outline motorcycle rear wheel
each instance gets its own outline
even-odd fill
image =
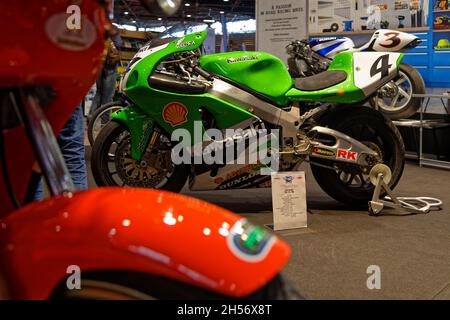
[[[90,145],[93,146],[96,138],[99,133],[103,127],[112,119],[110,114],[127,106],[121,101],[114,101],[109,103],[108,103],[101,106],[90,116],[87,118],[89,119],[88,124],[88,128],[87,132]]]
[[[81,289],[77,290],[68,290],[65,281],[60,284],[54,291],[51,298],[58,300],[158,300],[162,299],[179,300],[219,300],[232,299],[226,296],[184,283],[169,279],[142,273],[111,271],[104,272],[96,272],[96,274],[86,274],[81,281]],[[264,286],[255,292],[239,299],[246,300],[302,300],[306,298],[298,291],[282,274],[278,274]]]
[[[408,118],[414,115],[421,106],[422,102],[422,98],[413,98],[412,94],[425,94],[426,92],[424,81],[419,72],[413,67],[405,63],[400,63],[399,75],[390,82],[380,89],[377,92],[378,97],[373,97],[370,101],[371,106],[377,109],[390,118],[394,120]]]
[[[399,181],[403,172],[405,160],[405,147],[401,136],[398,130],[389,119],[385,118],[380,112],[367,107],[339,107],[329,112],[319,123],[320,125],[334,129],[343,133],[359,141],[380,153],[381,152],[383,163],[390,167],[392,174],[392,178],[389,185],[393,189]],[[343,170],[334,170],[311,164],[312,173],[320,186],[329,196],[340,202],[354,206],[365,206],[371,199],[373,195],[374,187],[370,182],[368,175],[355,167],[357,165],[349,165],[347,171]],[[326,159],[312,158],[314,162],[318,164],[332,167],[336,161]]]

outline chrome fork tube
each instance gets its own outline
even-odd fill
[[[65,162],[52,129],[37,99],[32,90],[19,89],[11,91],[10,96],[11,100],[19,112],[26,130],[27,135],[33,149],[42,173],[47,183],[51,196],[62,195],[75,190],[70,174],[65,164]]]

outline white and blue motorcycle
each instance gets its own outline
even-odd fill
[[[287,46],[289,71],[292,77],[296,78],[305,77],[320,73],[327,70],[335,55],[343,51],[362,52],[368,51],[391,52],[401,52],[416,47],[421,41],[419,38],[411,34],[394,30],[382,29],[375,32],[369,41],[360,47],[355,47],[354,42],[350,38],[333,36],[310,40],[301,40],[295,41]],[[413,67],[405,63],[401,63],[398,76],[378,90],[378,94],[369,101],[374,108],[378,109],[390,118],[395,119],[407,118],[415,114],[421,105],[421,99],[412,97],[413,94],[425,94],[425,84],[419,72]]]

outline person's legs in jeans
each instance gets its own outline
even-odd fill
[[[80,104],[73,113],[63,129],[61,131],[58,137],[58,142],[68,169],[70,173],[75,186],[79,190],[87,189],[88,186],[87,181],[87,174],[85,158],[84,135],[84,121],[82,108]],[[33,200],[41,200],[44,198],[42,178],[34,194]]]
[[[43,199],[44,199],[43,182],[43,180],[41,176],[39,183],[38,183],[35,191],[33,196],[29,197],[34,201],[39,201]]]
[[[102,96],[101,101],[101,105],[108,103],[113,101],[114,94],[115,92],[116,72],[116,67],[112,68],[108,67],[103,70]],[[110,116],[109,112],[102,115],[101,124],[105,124],[110,120]]]
[[[102,105],[102,101],[103,83],[103,70],[99,75],[96,82],[96,92],[92,101],[91,107],[89,113],[89,115],[92,115],[95,111],[96,109]]]
[[[117,78],[116,68],[105,68],[103,77],[104,75],[102,86],[103,84],[102,97],[102,105],[107,103],[112,102],[114,96],[115,90],[116,76]]]
[[[83,113],[81,105],[79,105],[74,112],[69,120],[59,134],[58,138],[58,142],[62,152],[65,162],[70,173],[75,186],[79,190],[83,190],[88,188],[87,180],[87,174],[85,156],[85,148],[84,143],[85,135]]]

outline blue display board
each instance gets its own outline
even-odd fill
[[[431,40],[432,46],[430,49],[431,54],[430,57],[430,78],[428,82],[430,86],[439,87],[450,87],[450,0],[437,0],[430,3],[432,10],[429,23],[431,27],[429,39]]]

